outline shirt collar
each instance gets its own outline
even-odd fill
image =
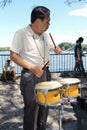
[[[27,27],[27,28],[30,33],[31,36],[35,39],[43,38],[43,34],[40,35],[40,36],[34,32],[30,26],[29,24]]]

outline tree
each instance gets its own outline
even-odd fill
[[[74,44],[67,42],[62,42],[64,43],[60,43],[59,45],[62,49],[63,50],[68,50],[72,48],[73,48]]]
[[[83,51],[87,51],[87,44],[84,44],[82,45]]]
[[[69,6],[70,5],[73,3],[80,2],[84,1],[82,2],[87,2],[87,0],[65,0],[65,4],[66,2]]]
[[[73,4],[71,3],[79,2],[84,1],[82,2],[87,2],[87,0],[64,0],[66,4],[67,3],[69,5]],[[0,0],[0,6],[5,7],[8,2],[9,4],[12,3],[12,0]]]
[[[7,3],[11,3],[13,1],[11,0],[0,0],[0,6],[5,7]]]

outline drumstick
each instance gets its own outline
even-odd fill
[[[56,47],[56,45],[53,39],[51,34],[49,33],[51,39],[53,44],[54,44],[55,49]]]
[[[42,70],[45,70],[46,66],[49,62],[48,60],[46,63],[42,68]]]

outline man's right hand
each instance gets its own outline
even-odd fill
[[[31,71],[36,75],[34,76],[41,77],[44,71],[43,69],[42,71],[42,67],[38,66],[32,66],[31,69]]]

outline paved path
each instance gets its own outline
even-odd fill
[[[4,83],[0,81],[0,130],[22,130],[22,122],[23,112],[22,107],[23,109],[23,103],[19,88],[19,81],[18,81],[15,83],[14,83],[10,81],[9,81],[5,83]]]
[[[19,85],[20,79],[18,79],[17,78],[16,83],[14,83],[10,81],[3,83],[4,82],[0,81],[0,130],[23,130],[23,102],[22,97],[20,93],[20,83]],[[72,106],[70,105],[64,105],[63,118],[63,124],[62,122],[63,128],[65,130],[77,130],[77,119],[73,110]],[[47,130],[59,130],[58,119],[57,121],[58,113],[58,112],[53,110],[52,108],[51,110],[50,108],[48,117],[47,122]],[[84,81],[82,78],[82,82]],[[86,80],[85,84],[87,82]]]

